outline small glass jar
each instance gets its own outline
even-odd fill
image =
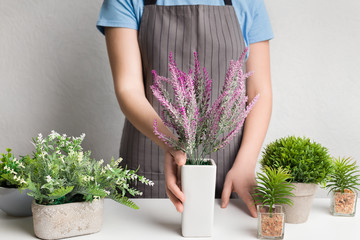
[[[285,219],[285,214],[281,205],[275,205],[274,204],[273,209],[271,214],[269,206],[258,205],[257,207],[258,217],[258,238],[261,239],[283,239],[284,235]]]
[[[357,199],[357,192],[353,192],[347,189],[345,189],[344,193],[342,193],[338,191],[333,191],[331,195],[331,198],[330,213],[335,216],[346,216],[351,217],[355,216]]]

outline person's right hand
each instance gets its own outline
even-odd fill
[[[180,167],[186,163],[186,155],[183,151],[175,150],[171,148],[165,152],[164,169],[166,184],[166,192],[169,198],[176,208],[177,211],[181,213],[183,212],[183,202],[185,201],[185,197],[184,193],[180,190]]]

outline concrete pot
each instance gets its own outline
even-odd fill
[[[9,215],[17,217],[27,217],[32,215],[31,208],[31,202],[34,199],[26,194],[30,191],[29,190],[25,190],[21,192],[16,188],[10,188],[0,187],[0,209],[2,210]]]
[[[181,179],[182,189],[185,195],[184,210],[182,214],[182,235],[185,237],[207,237],[212,236],[214,219],[215,184],[216,180],[216,166],[214,161],[210,159],[211,165],[186,165],[181,167]]]
[[[295,189],[291,192],[296,195],[293,197],[289,197],[293,202],[292,206],[287,205],[283,205],[285,213],[285,222],[294,224],[303,223],[307,221],[315,194],[317,190],[318,186],[317,184],[301,183],[292,183],[295,185]]]
[[[40,205],[33,201],[32,206],[34,229],[35,234],[38,238],[45,239],[59,239],[94,233],[99,232],[101,229],[103,221],[103,210],[104,200],[102,199],[91,202],[79,202],[56,205]]]

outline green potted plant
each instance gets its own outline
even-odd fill
[[[323,184],[326,180],[332,171],[332,164],[330,156],[327,149],[321,145],[305,137],[300,137],[290,136],[275,140],[266,146],[261,161],[262,167],[269,166],[275,168],[281,168],[289,170],[292,177],[293,184],[296,186],[293,192],[295,196],[289,198],[293,201],[293,206],[284,205],[286,216],[285,222],[290,223],[305,223],[309,215],[313,200],[318,184]]]
[[[79,137],[69,137],[53,132],[44,139],[40,133],[37,138],[33,140],[36,148],[31,160],[25,166],[26,189],[30,190],[29,195],[34,198],[32,205],[34,231],[36,236],[43,239],[57,239],[92,233],[100,231],[102,225],[103,213],[103,198],[108,197],[120,203],[135,209],[139,208],[132,201],[125,196],[126,192],[133,196],[142,194],[141,192],[129,186],[129,181],[138,181],[147,185],[154,185],[151,181],[142,176],[138,176],[134,170],[130,170],[124,169],[118,166],[121,159],[116,161],[112,159],[110,164],[103,166],[103,161],[97,161],[90,157],[90,151],[83,152],[81,144],[85,136],[84,134]]]
[[[350,157],[346,158],[345,157],[341,158],[333,158],[334,167],[334,171],[330,175],[330,177],[326,184],[326,188],[328,188],[331,193],[331,200],[330,211],[332,215],[339,216],[355,216],[357,199],[357,189],[359,192],[360,178],[360,172],[355,160]]]
[[[212,81],[209,77],[205,68],[201,71],[196,51],[194,55],[194,70],[190,69],[189,72],[183,72],[176,65],[171,52],[169,58],[169,69],[171,78],[166,78],[153,71],[154,81],[151,87],[153,94],[159,101],[162,107],[161,118],[166,126],[173,129],[176,134],[176,138],[162,134],[158,129],[156,119],[154,123],[154,132],[164,142],[175,149],[184,151],[187,156],[187,164],[181,168],[181,185],[186,198],[182,215],[182,235],[186,237],[203,237],[212,235],[213,224],[216,170],[215,160],[207,158],[211,153],[223,149],[241,129],[246,117],[258,99],[258,95],[247,105],[248,98],[245,96],[246,90],[245,84],[246,78],[251,75],[242,72],[242,65],[247,49],[239,60],[230,62],[223,87],[218,98],[216,98],[211,106],[210,101]]]
[[[26,194],[29,191],[20,191],[19,189],[25,185],[26,183],[25,179],[23,179],[22,174],[24,170],[24,166],[26,157],[22,157],[18,159],[12,154],[11,149],[7,148],[5,153],[1,153],[0,164],[0,209],[9,215],[13,216],[22,217],[31,216],[31,204],[32,198]]]
[[[257,185],[254,189],[253,197],[254,199],[254,203],[257,204],[258,218],[258,238],[263,239],[284,239],[285,216],[282,206],[279,204],[292,205],[292,202],[289,196],[293,196],[292,190],[294,189],[294,185],[290,183],[291,177],[289,171],[281,168],[275,169],[267,166],[263,169],[263,173],[257,173]]]

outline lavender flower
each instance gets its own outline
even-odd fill
[[[237,61],[231,60],[225,76],[225,81],[219,96],[210,106],[210,99],[212,87],[212,82],[205,67],[201,70],[197,55],[194,51],[194,69],[190,69],[188,73],[181,71],[176,64],[171,52],[169,56],[169,70],[171,77],[167,78],[158,75],[155,70],[153,72],[154,82],[151,88],[154,95],[159,101],[162,107],[160,116],[165,125],[175,131],[178,139],[174,139],[161,133],[158,129],[157,121],[154,119],[154,133],[163,141],[168,145],[177,149],[182,150],[187,153],[188,157],[193,160],[199,160],[212,152],[220,150],[228,144],[240,131],[245,121],[245,119],[259,98],[259,94],[247,105],[248,98],[246,95],[246,79],[254,73],[251,72],[243,73],[242,68],[247,50],[246,48]],[[166,84],[171,87],[174,97],[171,97],[164,84]]]

